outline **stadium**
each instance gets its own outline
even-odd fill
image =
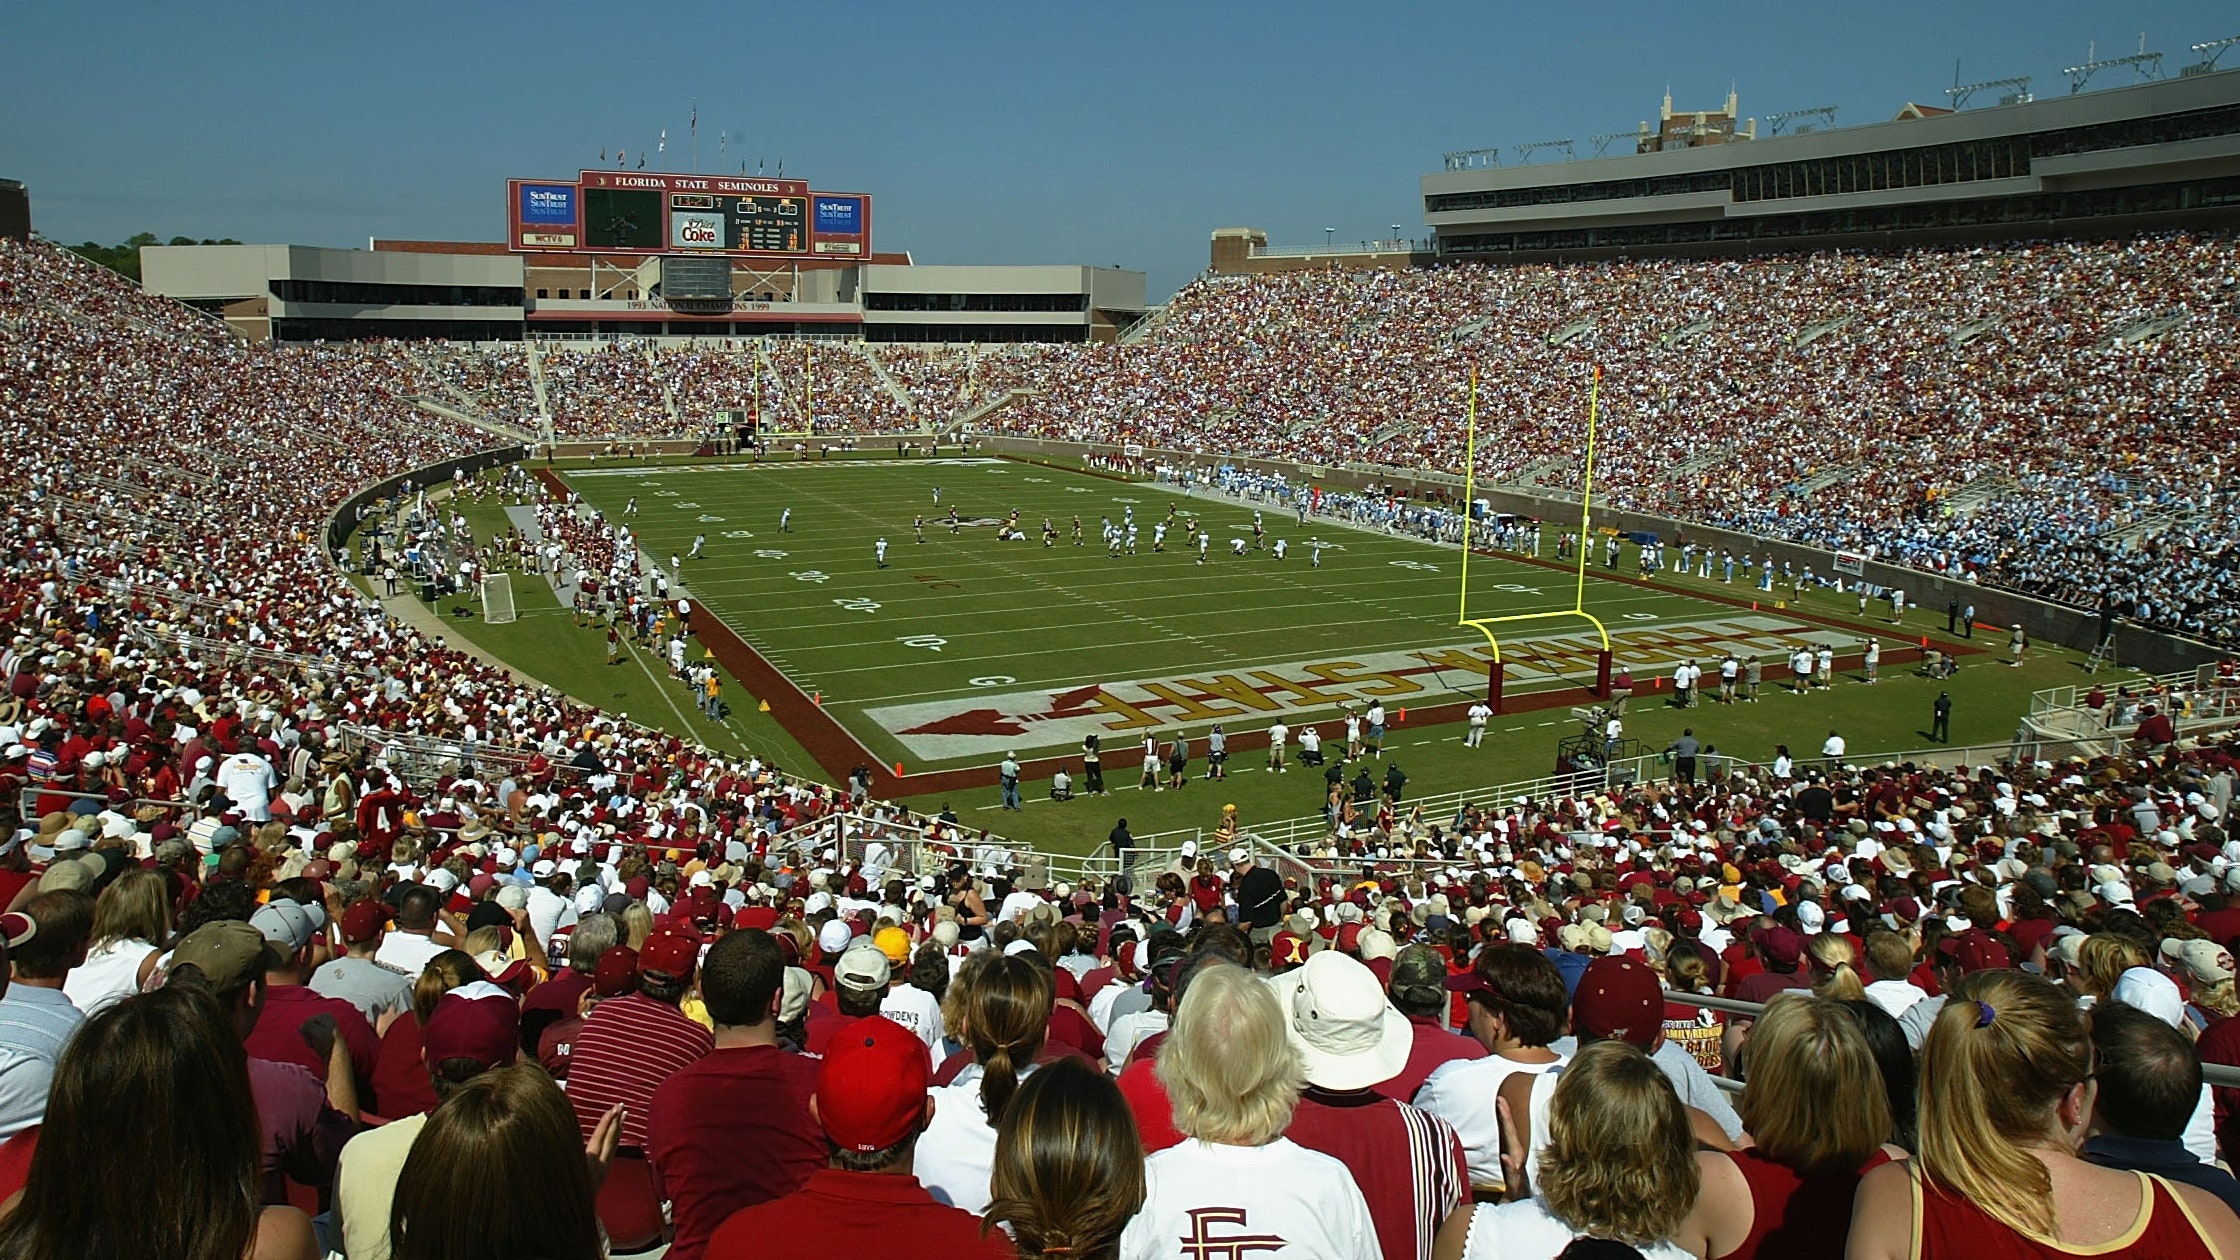
[[[1423,237],[1273,246],[1262,229],[1207,223],[1205,268],[1166,299],[1122,265],[921,262],[873,213],[902,190],[601,163],[491,181],[485,238],[145,245],[118,261],[48,239],[40,186],[0,179],[0,417],[9,467],[0,938],[14,964],[0,1028],[0,1253],[276,1255],[842,1255],[916,1244],[1000,1256],[1931,1255],[2019,1239],[2047,1254],[2240,1254],[2227,1113],[2240,1094],[2240,840],[2226,831],[2240,749],[2240,444],[2240,81],[2218,40],[2165,76],[2158,53],[2086,61],[2061,96],[2000,79],[1863,126],[1673,106],[1632,133],[1450,152],[1412,189]],[[154,1185],[144,1219],[88,1221],[70,1195],[131,1149],[218,1172]],[[1592,1184],[1609,1154],[1643,1152],[1628,1186]],[[438,1175],[469,1150],[504,1177]]]

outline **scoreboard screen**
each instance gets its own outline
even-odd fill
[[[661,248],[662,212],[660,193],[649,191],[592,188],[584,190],[582,198],[585,241],[589,247],[639,250],[653,250]]]
[[[672,192],[670,199],[671,246],[675,248],[782,254],[808,253],[807,197],[787,195],[739,195]]]
[[[509,245],[519,252],[590,250],[630,254],[713,255],[798,259],[819,256],[868,257],[870,253],[870,197],[859,193],[814,193],[805,181],[626,170],[583,170],[574,181],[509,180]]]

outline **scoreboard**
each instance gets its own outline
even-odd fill
[[[864,194],[813,192],[805,181],[587,169],[573,182],[510,180],[508,185],[509,249],[521,252],[596,252],[626,254],[706,254],[768,258],[868,258],[870,254],[870,197]]]

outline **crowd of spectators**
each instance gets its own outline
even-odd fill
[[[1601,367],[1596,495],[1608,503],[1849,550],[2092,607],[2112,597],[2149,624],[2227,641],[2240,631],[2229,551],[2240,524],[2221,481],[2240,390],[2230,237],[2167,235],[2126,240],[1715,261],[1647,261],[1204,278],[1178,294],[1151,333],[1132,346],[1054,347],[989,362],[983,383],[1034,391],[981,421],[990,430],[1219,455],[1269,455],[1324,466],[1358,462],[1460,473],[1474,370],[1481,478],[1547,490],[1577,489],[1590,371]]]
[[[2218,1165],[2240,1140],[2240,1091],[2203,1088],[2202,1063],[2240,1066],[2240,837],[2228,834],[2240,746],[2172,742],[2149,758],[1986,765],[1795,766],[1412,816],[1366,859],[1180,850],[1110,879],[1054,880],[1045,860],[737,758],[626,724],[453,652],[387,617],[333,568],[322,515],[363,482],[476,448],[482,437],[414,407],[411,361],[370,349],[248,347],[56,250],[0,244],[0,416],[19,486],[0,559],[9,641],[0,655],[0,1140],[0,1256],[598,1256],[666,1244],[679,1259],[895,1252],[1062,1257],[1338,1257],[2208,1255],[2240,1253],[2240,1186]],[[1693,1007],[1691,993],[1767,1003],[1750,1016]],[[134,1169],[131,1211],[90,1191]]]

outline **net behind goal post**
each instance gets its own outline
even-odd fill
[[[503,624],[515,622],[517,616],[510,574],[497,573],[484,576],[482,583],[482,598],[485,622],[491,624]]]

